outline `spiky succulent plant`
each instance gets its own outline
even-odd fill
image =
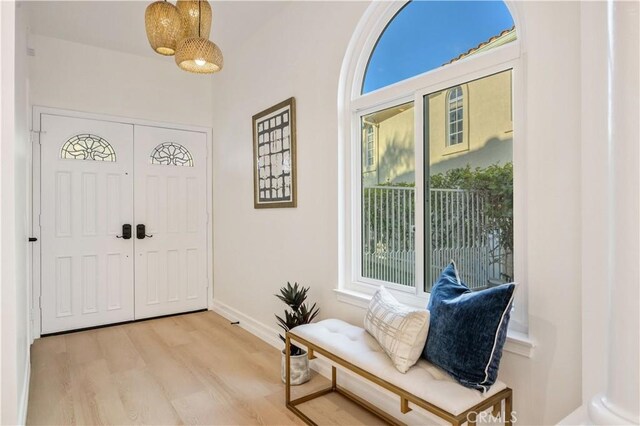
[[[310,307],[305,303],[309,287],[305,287],[299,286],[297,282],[292,286],[288,281],[286,286],[280,289],[280,294],[274,295],[286,304],[291,310],[285,309],[284,314],[284,318],[277,315],[275,315],[280,327],[286,332],[299,325],[311,323],[319,313],[319,309],[315,303]],[[290,347],[290,356],[302,355],[302,349],[292,344]],[[280,334],[279,336],[282,341],[286,342],[285,337]]]

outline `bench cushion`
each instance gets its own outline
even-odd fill
[[[316,345],[358,367],[373,373],[378,377],[454,415],[460,414],[491,396],[506,388],[505,384],[498,381],[484,394],[476,390],[464,387],[457,382],[445,372],[422,358],[404,374],[399,372],[374,338],[362,328],[358,327],[337,319],[328,319],[315,323],[302,325],[291,330],[291,334],[298,336]]]

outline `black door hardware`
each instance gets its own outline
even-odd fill
[[[122,227],[122,235],[120,236],[116,236],[116,238],[131,239],[132,235],[132,228],[130,224],[123,224]]]
[[[38,239],[34,237],[29,237],[28,240],[30,242],[36,242]]]
[[[138,224],[136,228],[137,234],[137,238],[140,239],[145,239],[143,238],[148,237],[150,238],[154,236],[146,234],[146,228],[144,224]]]

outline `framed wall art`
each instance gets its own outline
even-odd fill
[[[257,114],[252,117],[253,131],[253,138],[254,194],[254,208],[273,208],[296,207],[296,136],[295,113],[295,100],[293,97]]]

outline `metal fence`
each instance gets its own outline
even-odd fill
[[[508,257],[502,250],[496,235],[486,232],[485,198],[477,192],[455,189],[431,189],[429,194],[430,252],[428,273],[426,277],[428,290],[451,260],[455,260],[462,279],[471,289],[485,288],[494,280],[499,280],[508,264]],[[413,187],[374,186],[363,189],[362,274],[366,277],[408,286],[415,286],[415,229],[414,224],[415,192]]]
[[[363,216],[362,243],[363,247],[362,272],[365,277],[386,281],[409,286],[413,286],[415,281],[415,230],[414,222],[415,202],[415,192],[413,187],[397,187],[376,186],[363,188],[363,201],[362,212]]]

